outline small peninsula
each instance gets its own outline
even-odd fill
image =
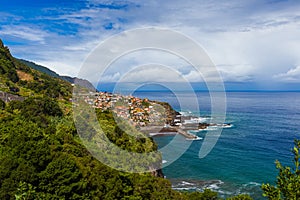
[[[230,126],[230,124],[225,124],[221,125],[206,123],[201,118],[189,115],[183,115],[179,112],[173,109],[169,103],[152,100],[146,99],[148,98],[143,99],[129,95],[128,96],[106,92],[91,92],[82,94],[84,101],[95,108],[99,109],[103,111],[108,110],[112,110],[114,114],[118,117],[125,119],[130,122],[130,124],[137,128],[140,131],[150,136],[160,136],[176,134],[181,134],[189,140],[195,140],[199,139],[196,135],[189,133],[189,130],[204,130],[210,126],[219,126],[223,127]]]

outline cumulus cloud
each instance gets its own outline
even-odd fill
[[[221,65],[217,66],[221,74],[224,81],[229,82],[249,82],[253,81],[254,75],[252,75],[254,72],[254,68],[252,65],[246,64],[234,64],[230,65],[226,64],[228,65]]]
[[[139,2],[131,0],[115,1],[88,0],[69,8],[51,7],[42,9],[32,17],[25,16],[22,11],[14,13],[14,23],[9,22],[11,14],[7,11],[0,9],[1,16],[7,16],[0,20],[0,35],[8,40],[24,39],[24,45],[14,45],[10,47],[13,53],[18,57],[32,60],[45,65],[61,74],[77,75],[84,60],[99,43],[115,34],[127,29],[153,26],[164,27],[176,30],[185,34],[203,47],[217,67],[224,80],[242,82],[278,79],[284,79],[283,71],[287,71],[286,75],[294,72],[287,67],[300,62],[300,18],[298,13],[300,6],[298,1],[276,1],[262,0],[244,1],[234,0],[230,1],[222,0],[217,2],[203,0],[199,1],[187,0],[183,4],[180,0],[152,1],[143,1]],[[201,82],[201,78],[188,63],[160,52],[146,52],[134,55],[114,64],[107,73],[104,80],[115,80],[121,77],[135,66],[143,65],[149,63],[157,63],[170,66],[181,73],[187,79]],[[148,70],[139,71],[141,78]],[[162,43],[171,42],[167,39],[162,39]],[[190,55],[195,56],[193,51],[189,51]],[[15,25],[24,23],[26,26]]]
[[[290,82],[295,82],[300,83],[300,66],[295,67],[297,68],[293,68],[289,70],[285,73],[281,73],[273,76],[273,78],[277,80],[277,81]]]

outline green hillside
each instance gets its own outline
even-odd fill
[[[39,96],[47,96],[53,98],[69,99],[71,96],[72,87],[71,84],[58,78],[54,78],[46,74],[33,69],[20,62],[20,61],[12,57],[8,48],[3,45],[2,41],[0,41],[0,91],[7,92],[18,95],[26,97]]]
[[[130,199],[182,199],[184,195],[172,190],[169,181],[154,176],[150,173],[138,174],[123,173],[110,168],[93,158],[81,143],[74,125],[70,100],[72,87],[70,83],[35,70],[25,65],[12,57],[7,47],[0,42],[0,76],[1,80],[0,91],[24,97],[25,101],[11,101],[6,103],[0,99],[0,199]],[[117,130],[119,137],[114,139],[116,143],[122,143],[123,147],[130,149],[149,150],[149,145],[145,146],[145,141],[135,141],[118,129],[110,112],[97,112],[99,121],[105,122],[106,126],[111,128],[110,134]],[[156,150],[156,145],[148,138],[151,149]],[[130,140],[130,145],[124,142]]]
[[[44,73],[56,78],[59,78],[60,77],[59,74],[58,74],[55,72],[43,66],[37,64],[33,62],[22,59],[19,59],[17,60],[24,64],[36,70]]]
[[[72,84],[76,84],[94,91],[95,89],[93,85],[88,81],[84,79],[82,79],[75,77],[66,76],[62,76],[51,70],[43,66],[37,64],[33,62],[22,59],[19,59],[17,60],[24,64],[36,70],[44,73],[56,78],[60,78],[61,79],[69,82]]]

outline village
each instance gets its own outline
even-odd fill
[[[165,125],[166,121],[166,117],[163,106],[162,106],[155,102],[151,101],[147,99],[143,99],[129,95],[130,96],[125,96],[120,94],[116,94],[107,92],[100,92],[93,94],[93,96],[86,96],[84,100],[89,104],[96,108],[100,109],[104,111],[106,110],[110,110],[119,117],[127,120],[133,125],[137,127],[143,127],[149,125],[149,124],[154,125]]]

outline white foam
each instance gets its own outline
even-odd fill
[[[203,140],[203,138],[201,137],[196,136],[198,137],[194,138],[186,138],[186,140],[191,140],[196,141]]]
[[[195,187],[187,187],[183,188],[179,187],[181,188],[177,187],[172,187],[172,189],[177,190],[196,190],[199,188]]]
[[[214,190],[218,190],[220,187],[216,184],[212,184],[206,187],[208,189]]]
[[[244,184],[244,186],[261,186],[261,184],[256,182],[251,182]]]
[[[222,184],[225,183],[220,180],[218,180],[217,183],[215,183],[211,184],[206,187],[207,189],[216,190],[220,189],[220,186],[218,186]]]
[[[213,131],[223,128],[231,128],[235,125],[231,124],[217,124],[215,125],[209,126],[204,129],[199,129],[199,131]]]
[[[232,124],[224,124],[223,123],[222,128],[231,128],[235,126]]]
[[[183,111],[179,112],[182,116],[189,116],[193,113],[190,111]]]
[[[207,181],[201,181],[198,183],[199,182],[185,181],[183,180],[173,185],[172,184],[172,188],[176,190],[183,190],[198,191],[202,191],[205,189],[211,189],[211,190],[219,192],[223,194],[226,194],[227,192],[220,190],[220,185],[224,183],[220,180],[216,180],[205,182]]]
[[[212,131],[217,130],[220,128],[216,126],[209,126],[204,129],[199,129],[199,131]]]
[[[185,182],[187,181],[183,181],[182,180],[181,185],[195,185],[193,183]]]
[[[187,120],[184,121],[184,124],[188,124],[201,123],[206,122],[208,118],[196,117],[192,117],[191,119]]]

